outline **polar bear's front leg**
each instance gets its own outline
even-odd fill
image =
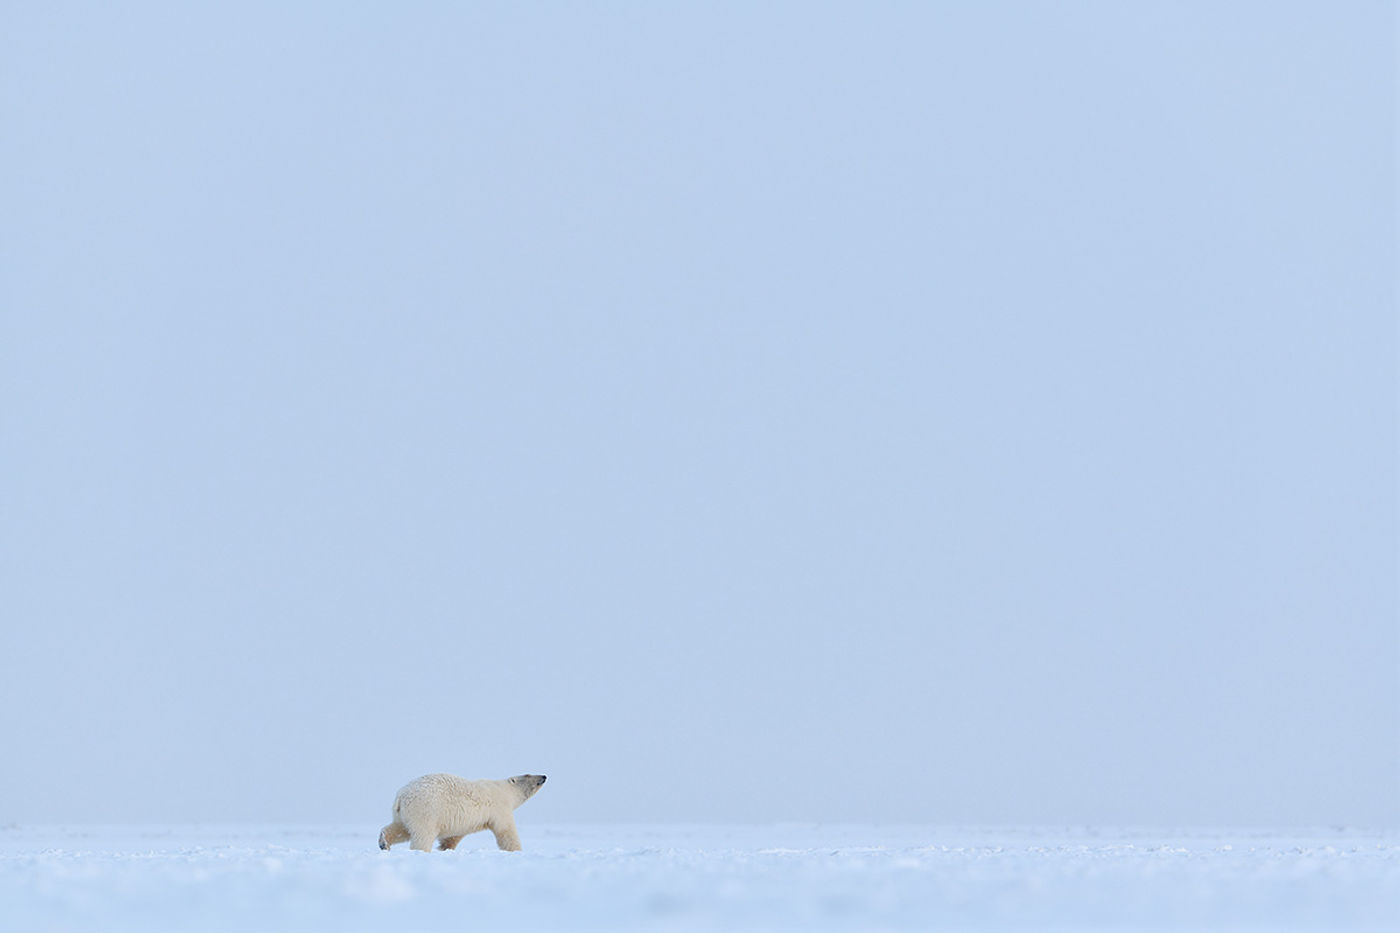
[[[413,850],[431,852],[437,837],[435,833],[418,833],[411,836],[410,847]]]
[[[502,819],[498,820],[489,827],[492,831],[499,849],[507,851],[521,851],[521,846],[513,815],[508,815]]]

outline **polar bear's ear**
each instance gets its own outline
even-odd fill
[[[518,784],[518,777],[510,777],[508,780],[509,783],[513,785]]]

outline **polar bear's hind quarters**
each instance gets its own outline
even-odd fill
[[[526,774],[500,780],[469,780],[453,775],[440,773],[423,776],[405,785],[395,797],[391,822],[382,829],[378,840],[380,848],[386,850],[396,843],[408,840],[412,849],[431,852],[435,841],[442,850],[454,849],[465,835],[484,830],[492,831],[499,849],[518,852],[521,847],[513,813],[514,809],[534,795],[546,780],[546,776]]]

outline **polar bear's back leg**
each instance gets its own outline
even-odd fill
[[[399,813],[398,815],[410,840],[410,848],[419,851],[431,851],[435,842],[440,835],[438,822],[427,815],[412,811]]]
[[[394,823],[390,827],[397,825],[401,834],[400,839],[409,838],[411,849],[421,851],[431,851],[434,843],[440,834],[439,820],[433,811],[433,801],[410,797],[406,801],[402,791],[400,797],[396,798],[393,810]]]
[[[392,845],[409,839],[410,835],[405,826],[396,820],[383,828],[379,836],[379,849],[388,850]]]
[[[453,836],[443,837],[438,840],[440,849],[445,851],[455,849],[463,837],[462,835],[457,835]]]

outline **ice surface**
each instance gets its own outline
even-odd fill
[[[1400,929],[1400,837],[1339,830],[1309,833],[947,829],[927,827],[759,826],[542,827],[523,823],[524,853],[500,853],[487,833],[466,838],[456,852],[378,851],[375,827],[11,827],[0,830],[0,915],[7,930],[129,930],[726,929]]]

